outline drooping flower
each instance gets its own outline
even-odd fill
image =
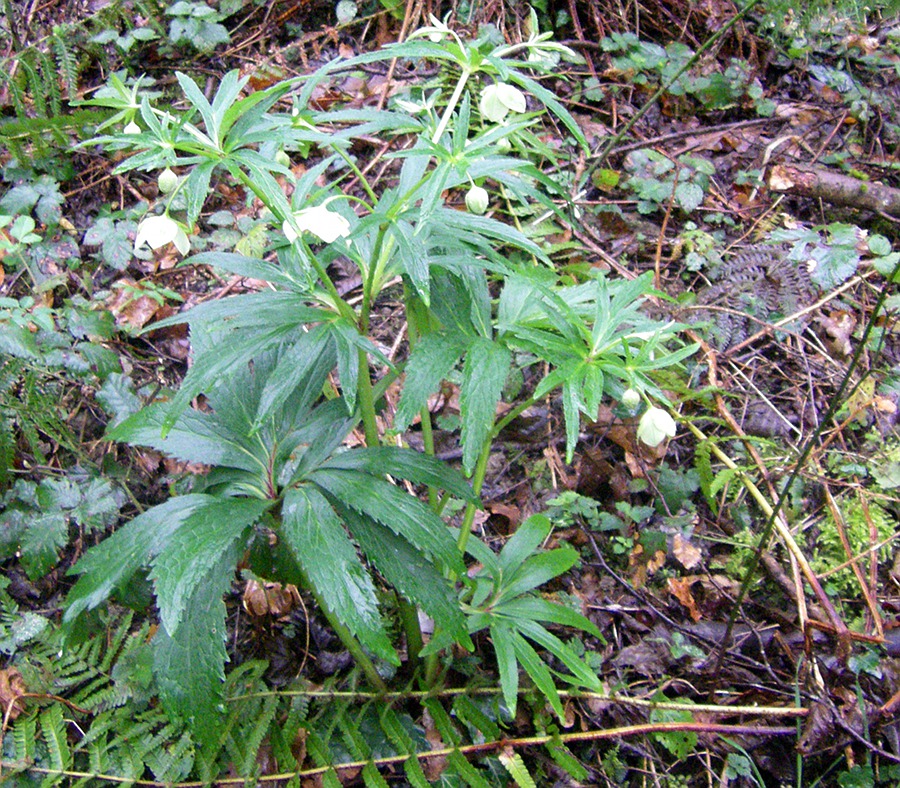
[[[495,83],[485,87],[480,98],[479,107],[482,114],[491,122],[500,123],[504,120],[510,111],[521,113],[526,111],[526,97],[517,87],[504,83]]]
[[[349,236],[351,229],[349,221],[343,216],[335,211],[329,210],[326,204],[295,211],[289,219],[284,222],[282,226],[283,232],[290,243],[296,240],[302,232],[310,232],[326,243],[333,243],[337,238]]]
[[[637,431],[637,438],[650,447],[656,447],[667,438],[672,437],[676,434],[677,428],[675,421],[668,412],[655,406],[650,406],[640,419]]]
[[[173,243],[179,252],[183,255],[187,254],[190,249],[190,241],[183,227],[165,214],[155,216],[148,216],[141,221],[138,227],[134,247],[136,252],[145,242],[153,249],[161,248],[169,243]]]
[[[468,210],[475,214],[481,215],[485,213],[489,204],[489,196],[487,191],[481,186],[473,185],[466,194],[465,199],[465,203]]]

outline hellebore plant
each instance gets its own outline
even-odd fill
[[[604,397],[621,398],[627,388],[662,402],[654,372],[683,360],[694,347],[671,348],[681,327],[650,320],[638,307],[652,292],[650,277],[614,282],[598,271],[576,285],[561,280],[544,252],[527,234],[488,215],[488,182],[500,205],[518,204],[556,213],[568,201],[556,183],[531,161],[509,155],[511,139],[521,144],[537,117],[527,112],[526,94],[554,114],[582,147],[585,137],[558,99],[535,78],[547,56],[571,55],[540,32],[532,14],[532,38],[513,47],[486,37],[466,43],[438,19],[403,44],[328,65],[308,79],[288,81],[244,96],[247,79],[229,72],[210,101],[186,74],[176,75],[190,109],[181,116],[155,108],[147,96],[119,89],[123,122],[137,110],[146,131],[105,136],[94,141],[131,154],[115,171],[180,169],[178,183],[165,197],[170,211],[184,210],[183,224],[165,214],[142,221],[137,244],[175,243],[184,252],[215,175],[232,179],[266,207],[273,229],[269,260],[218,252],[195,255],[190,262],[268,283],[261,291],[208,302],[157,325],[189,322],[194,360],[180,386],[108,432],[109,438],[147,446],[212,469],[195,480],[194,490],[146,511],[87,554],[71,571],[81,576],[69,596],[65,622],[100,604],[147,566],[161,616],[154,661],[166,709],[190,721],[203,742],[213,735],[225,662],[223,597],[239,560],[262,577],[307,588],[374,688],[384,689],[385,666],[399,663],[376,592],[378,577],[396,590],[410,661],[423,657],[425,685],[436,682],[453,643],[472,649],[470,636],[486,628],[493,638],[506,702],[514,708],[520,665],[561,716],[555,680],[597,690],[599,680],[570,648],[541,625],[542,621],[599,634],[588,620],[542,598],[537,589],[577,561],[575,550],[540,551],[549,527],[544,520],[530,522],[494,562],[487,547],[470,537],[492,446],[505,426],[535,402],[560,392],[570,459],[577,442],[582,413],[592,419]],[[311,93],[330,73],[396,57],[438,61],[453,86],[448,100],[434,93],[424,103],[403,97],[389,110],[311,109]],[[455,370],[460,382],[462,472],[436,460],[427,400]],[[369,337],[375,302],[383,288],[399,280],[411,352],[403,365],[385,356]],[[389,187],[369,182],[348,151],[355,141],[375,134],[397,140],[398,175]],[[403,381],[392,431],[398,436],[418,417],[426,454],[383,444],[384,392]],[[531,395],[497,418],[505,381],[514,363],[538,364],[546,372]],[[346,300],[330,273],[332,263],[357,267],[362,284],[359,299]],[[466,503],[459,530],[453,531],[439,517],[449,495]],[[552,674],[529,642],[548,650],[569,672]],[[436,630],[427,645],[419,629],[418,608],[434,620]],[[403,479],[428,489],[428,504],[394,483]],[[366,447],[346,449],[344,440],[361,422]],[[299,178],[285,164],[283,152],[309,161]],[[485,567],[472,577],[465,567],[467,552]],[[360,187],[358,195],[340,190],[350,178]],[[670,427],[654,415],[655,437]],[[200,394],[207,396],[204,411],[190,407]],[[279,177],[292,186],[289,199]]]

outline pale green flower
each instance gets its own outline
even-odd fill
[[[289,219],[284,222],[282,228],[287,240],[292,243],[304,232],[310,232],[326,243],[333,243],[337,238],[349,236],[351,228],[348,220],[340,214],[327,208],[326,203],[294,212]]]
[[[136,252],[145,243],[153,249],[161,248],[169,243],[173,243],[179,252],[183,255],[187,254],[190,249],[190,241],[183,227],[165,214],[163,215],[145,217],[139,224],[135,240],[134,248]]]
[[[500,123],[504,120],[510,111],[521,113],[526,111],[526,97],[517,87],[504,83],[495,83],[485,87],[480,98],[479,107],[483,116],[492,122]]]
[[[466,194],[465,201],[467,207],[469,211],[475,214],[481,215],[485,213],[489,204],[489,196],[487,191],[481,186],[473,185]]]
[[[652,405],[641,417],[637,431],[637,436],[640,441],[651,447],[656,447],[666,439],[675,436],[677,429],[675,421],[668,412]]]
[[[123,133],[130,135],[137,135],[142,133],[141,127],[133,120],[123,128]]]

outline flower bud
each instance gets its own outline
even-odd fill
[[[640,404],[641,398],[639,392],[629,387],[622,395],[621,400],[622,405],[631,410],[635,409]]]
[[[133,120],[123,128],[123,133],[130,135],[137,135],[142,133],[141,127]]]
[[[465,197],[465,202],[468,210],[475,214],[481,215],[485,213],[489,204],[489,196],[487,191],[481,186],[473,185],[467,193]]]
[[[290,158],[286,152],[280,149],[275,155],[274,159],[276,163],[286,168],[290,168],[291,164]]]
[[[158,188],[161,194],[168,194],[175,190],[178,183],[178,176],[169,168],[167,168],[162,171],[158,177]]]

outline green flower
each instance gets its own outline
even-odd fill
[[[666,439],[675,435],[677,430],[675,421],[668,412],[652,405],[641,417],[637,431],[637,436],[640,441],[651,447],[656,447]]]

